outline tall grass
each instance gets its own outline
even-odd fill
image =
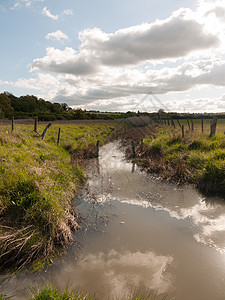
[[[29,298],[31,300],[78,300],[95,300],[99,299],[96,295],[92,295],[86,294],[83,293],[78,290],[74,290],[70,292],[69,291],[67,288],[65,291],[61,291],[58,289],[50,285],[47,285],[42,288],[43,289],[38,289],[31,292]]]
[[[33,126],[17,126],[13,134],[7,126],[1,126],[0,131],[0,239],[0,269],[11,266],[20,268],[41,257],[43,258],[51,256],[59,248],[65,247],[73,238],[72,232],[79,228],[76,219],[76,215],[72,208],[71,202],[85,178],[85,171],[80,159],[71,161],[71,154],[79,150],[85,152],[99,140],[103,144],[113,130],[112,124],[97,124],[80,126],[70,125],[61,125],[61,140],[59,146],[56,145],[58,128],[51,126],[44,141],[39,134],[33,132]],[[44,126],[39,128],[39,133],[43,130]]]
[[[93,295],[87,294],[80,291],[76,289],[70,292],[67,288],[65,291],[59,291],[61,290],[51,285],[46,285],[41,289],[35,289],[30,292],[29,300],[47,300],[45,299],[53,300],[99,300],[101,299],[97,294]],[[120,298],[120,297],[113,298],[115,300],[165,300],[169,298],[166,296],[159,296],[151,291],[147,289],[143,290],[137,291],[125,297]],[[107,298],[108,300],[112,298],[108,298]]]

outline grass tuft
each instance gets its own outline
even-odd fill
[[[43,289],[34,290],[30,295],[29,299],[32,300],[79,300],[95,300],[100,299],[95,295],[91,295],[83,293],[78,290],[74,290],[70,292],[69,291],[67,288],[65,291],[61,291],[58,289],[50,285],[47,285],[42,288]]]

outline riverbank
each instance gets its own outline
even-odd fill
[[[97,141],[101,144],[105,143],[115,127],[112,123],[105,124],[60,125],[61,133],[59,145],[57,143],[58,127],[53,125],[48,131],[44,141],[40,135],[44,129],[43,125],[38,127],[38,133],[33,132],[33,125],[17,125],[12,133],[10,126],[1,126],[0,131],[0,235],[0,271],[10,267],[17,270],[32,263],[32,268],[37,269],[43,266],[46,261],[51,262],[54,255],[63,250],[73,239],[73,232],[79,229],[76,213],[72,209],[72,201],[86,177],[85,170],[83,163],[85,158],[89,158],[95,156],[95,146]]]
[[[127,156],[148,172],[152,173],[159,179],[180,184],[190,183],[196,186],[203,194],[225,197],[225,134],[220,134],[210,137],[208,133],[201,133],[198,131],[192,132],[186,131],[184,139],[179,128],[174,128],[163,125],[157,125],[153,128],[146,129],[137,128],[135,133],[135,128],[127,129],[126,138],[123,142],[126,146],[127,150]],[[131,141],[134,141],[135,153],[132,151]]]

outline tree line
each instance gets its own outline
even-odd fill
[[[68,120],[83,119],[115,119],[131,117],[136,116],[149,116],[155,120],[164,119],[195,119],[197,118],[210,119],[215,116],[219,118],[225,118],[225,113],[216,114],[210,113],[188,113],[166,112],[162,109],[160,109],[156,112],[149,113],[147,112],[135,112],[129,111],[125,113],[119,112],[111,112],[89,111],[84,110],[80,109],[74,109],[70,107],[65,103],[53,103],[37,97],[33,95],[28,95],[17,97],[12,94],[8,92],[3,92],[5,93],[0,93],[0,119],[9,118],[13,116],[17,119],[32,118],[37,116],[40,121]]]
[[[13,116],[17,119],[32,118],[37,116],[40,121],[68,120],[79,119],[112,119],[121,118],[121,113],[110,113],[90,112],[80,109],[73,109],[65,103],[53,103],[37,97],[33,95],[29,95],[17,97],[10,93],[5,92],[0,94],[0,119],[9,118]]]

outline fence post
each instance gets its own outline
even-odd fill
[[[181,129],[182,127],[182,138],[184,138],[184,125],[182,125]]]
[[[213,118],[210,128],[210,137],[214,136],[216,132],[217,120],[217,118]]]
[[[60,137],[60,133],[61,129],[59,127],[58,132],[57,145],[59,145]]]
[[[204,127],[203,118],[201,121],[201,130],[203,134],[204,131]]]
[[[99,155],[99,139],[96,144],[96,150],[95,157],[98,157]]]
[[[14,130],[14,116],[12,116],[12,133]]]
[[[131,141],[132,151],[132,157],[135,158],[136,156],[135,149],[135,145],[133,141]]]
[[[173,120],[171,120],[171,123],[174,128],[176,128],[175,124]]]
[[[46,133],[48,129],[52,124],[53,123],[49,123],[44,130],[42,134],[42,141],[45,137]]]
[[[34,120],[34,132],[38,133],[37,132],[37,127],[38,121],[38,117],[36,116]]]
[[[194,123],[192,119],[191,121],[191,129],[193,133],[194,131]]]
[[[182,127],[178,119],[177,118],[177,122],[180,128],[182,129]]]
[[[189,128],[189,132],[190,130],[190,124],[188,119],[187,120],[188,126]]]

